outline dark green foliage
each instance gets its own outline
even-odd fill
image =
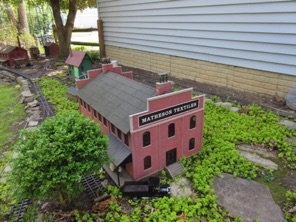
[[[99,52],[95,50],[89,50],[91,51],[87,51],[87,53],[89,56],[93,61],[98,60],[100,56],[99,57]]]
[[[17,196],[20,198],[28,197],[27,198],[35,197],[38,199],[44,199],[49,198],[58,202],[63,205],[67,203],[80,192],[82,191],[81,180],[81,175],[87,175],[100,170],[102,164],[108,160],[107,151],[108,139],[101,131],[98,125],[92,121],[75,112],[65,112],[57,116],[46,119],[41,126],[34,131],[22,131],[21,136],[15,148],[18,154],[17,158],[13,160],[11,181],[17,191]]]

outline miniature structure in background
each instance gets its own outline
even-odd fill
[[[45,54],[46,57],[51,58],[58,58],[59,54],[59,45],[55,43],[51,42],[47,42],[44,46]]]
[[[2,65],[13,66],[17,65],[21,65],[26,63],[30,60],[29,59],[27,50],[17,46],[13,46],[7,45],[8,46],[4,46],[1,50],[0,48],[0,61]]]
[[[30,54],[31,58],[35,59],[36,60],[37,60],[40,54],[40,51],[38,47],[36,46],[31,46],[29,49]]]
[[[74,80],[75,79],[84,79],[88,78],[88,76],[87,71],[91,69],[92,69],[93,63],[93,62],[86,52],[78,51],[71,50],[71,51],[66,61],[64,63],[68,65],[68,70],[70,78]]]
[[[103,132],[109,136],[109,146],[108,153],[112,161],[109,165],[103,165],[106,171],[117,185],[122,186],[125,181],[134,180],[139,180],[149,176],[169,166],[176,165],[178,169],[178,161],[183,155],[188,157],[200,151],[202,147],[203,126],[204,118],[204,95],[193,97],[193,92],[192,88],[181,90],[176,92],[172,92],[173,83],[167,79],[167,74],[160,75],[160,81],[156,83],[156,89],[133,80],[133,76],[132,72],[122,72],[121,67],[108,64],[103,66],[102,69],[93,70],[89,70],[87,79],[76,81],[78,100],[80,104],[80,112],[100,124]]]

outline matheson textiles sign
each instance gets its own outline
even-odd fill
[[[197,101],[193,101],[179,105],[162,110],[147,114],[148,115],[140,116],[139,119],[139,125],[142,126],[153,122],[167,118],[193,109],[198,108],[199,102],[199,100],[195,100]]]

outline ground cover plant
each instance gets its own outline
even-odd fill
[[[223,172],[236,176],[249,179],[255,179],[258,175],[259,171],[259,167],[240,156],[236,150],[238,144],[242,143],[263,145],[267,148],[276,142],[280,157],[284,164],[295,170],[296,162],[295,155],[286,141],[286,137],[296,135],[296,130],[288,131],[285,127],[278,124],[279,116],[256,105],[241,108],[242,113],[236,113],[221,107],[216,106],[211,103],[206,103],[205,114],[203,145],[202,151],[188,159],[182,157],[181,161],[185,167],[185,176],[193,182],[195,193],[192,197],[182,198],[166,197],[149,201],[145,200],[129,201],[129,203],[133,208],[132,212],[128,215],[125,214],[123,208],[118,202],[120,202],[120,195],[116,195],[118,201],[110,203],[109,213],[103,214],[88,214],[84,215],[88,220],[84,220],[82,216],[76,214],[77,221],[88,221],[91,218],[96,219],[100,218],[107,221],[185,221],[198,221],[203,218],[209,221],[243,221],[239,218],[229,218],[226,210],[221,209],[216,202],[217,197],[211,187],[213,180],[213,176],[219,175]],[[285,215],[288,221],[295,221],[295,217],[287,211],[295,204],[296,198],[296,194],[288,191],[285,211]],[[271,178],[272,172],[267,171]]]
[[[64,85],[57,80],[45,77],[39,80],[42,92],[49,102],[53,105],[56,112],[58,113],[71,110],[72,111],[78,111],[78,107],[79,107],[78,103],[67,99],[67,97],[66,93],[68,89],[68,87]]]
[[[224,172],[240,177],[250,179],[254,179],[259,176],[260,168],[254,164],[247,161],[236,152],[237,146],[241,143],[256,144],[266,148],[275,149],[279,150],[279,156],[283,165],[295,170],[296,164],[295,154],[292,148],[286,141],[286,137],[295,136],[296,130],[289,131],[285,127],[278,124],[279,116],[256,105],[249,106],[241,108],[241,113],[235,113],[221,107],[216,106],[211,103],[206,103],[204,128],[203,147],[201,152],[187,159],[183,158],[181,160],[185,167],[185,176],[193,182],[194,193],[191,197],[185,198],[166,197],[152,200],[123,201],[122,197],[118,189],[114,187],[108,187],[108,191],[117,198],[109,203],[109,211],[105,213],[85,213],[77,211],[72,212],[74,221],[171,221],[198,221],[202,219],[209,221],[243,221],[239,218],[229,218],[226,210],[219,207],[216,202],[217,197],[211,187],[214,175],[219,175]],[[42,88],[45,88],[48,92],[46,96],[65,97],[66,88],[58,90],[54,93],[55,88],[62,87],[58,86],[51,87],[57,82],[61,85],[58,81],[44,78],[39,81],[44,81],[44,85],[40,84]],[[286,195],[286,200],[284,209],[287,220],[292,222],[296,221],[295,214],[288,211],[296,204],[296,194],[289,191]],[[273,175],[271,171],[267,171],[265,181],[273,181]],[[126,208],[132,209],[127,213]],[[168,182],[167,177],[162,180]],[[61,112],[66,108],[60,108]],[[45,215],[50,215],[49,211]]]
[[[285,216],[288,221],[296,222],[296,217],[295,213],[296,209],[296,193],[294,193],[290,191],[289,190],[286,194],[286,200],[284,210]]]

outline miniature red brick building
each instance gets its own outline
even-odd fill
[[[2,65],[6,65],[10,66],[23,64],[28,62],[29,60],[28,54],[27,50],[17,46],[13,46],[7,45],[9,46],[4,46],[4,47],[0,49],[0,63],[1,61]]]
[[[122,72],[120,67],[113,67],[111,63],[107,65],[103,65],[102,69],[88,71],[89,79],[79,80],[76,81],[77,90],[80,106],[80,112],[100,124],[103,132],[109,136],[109,148],[108,153],[111,158],[112,164],[103,167],[115,181],[112,170],[123,169],[119,176],[123,178],[126,173],[134,180],[138,180],[148,176],[178,161],[179,158],[184,155],[188,157],[200,151],[202,147],[203,124],[204,118],[204,95],[193,97],[192,88],[181,90],[176,92],[172,92],[172,82],[167,81],[167,75],[160,76],[160,82],[156,83],[156,89],[133,80],[132,72]]]

